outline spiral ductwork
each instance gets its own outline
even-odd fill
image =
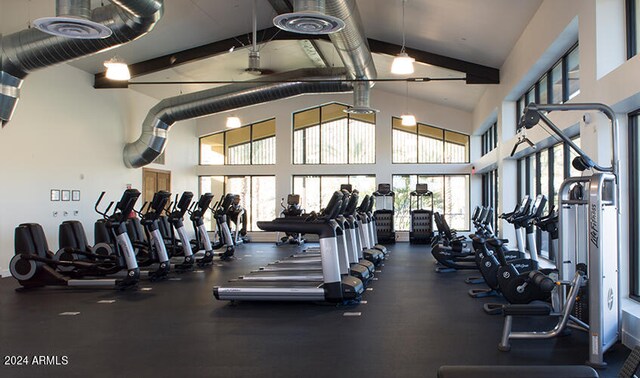
[[[110,0],[111,4],[94,9],[91,13],[91,21],[108,27],[111,31],[111,36],[101,39],[73,39],[56,36],[45,33],[35,28],[26,29],[16,33],[0,37],[0,120],[4,126],[10,119],[18,102],[21,84],[24,79],[30,72],[106,50],[134,40],[150,32],[162,16],[163,10],[163,0]],[[58,12],[66,12],[66,8],[78,14],[85,14],[80,5],[73,9],[64,7],[61,2]]]
[[[351,78],[367,80],[373,80],[377,78],[377,72],[375,66],[364,31],[362,21],[355,0],[326,0],[325,8],[328,15],[336,17],[345,22],[345,27],[340,31],[329,35],[331,41],[337,50]]]
[[[274,83],[255,82],[249,81],[164,99],[150,110],[142,125],[142,132],[138,140],[126,145],[124,151],[124,161],[126,166],[133,168],[139,168],[152,162],[163,152],[166,145],[169,130],[175,122],[201,117],[221,112],[309,93],[334,93],[352,91],[351,83],[344,81],[345,77],[343,73],[336,75],[336,71],[331,69],[301,69],[285,73],[270,76]]]
[[[327,0],[325,6],[325,10],[328,15],[341,19],[345,22],[345,27],[340,31],[329,35],[331,41],[335,47],[344,64],[347,69],[348,76],[353,79],[363,80],[375,80],[377,77],[377,73],[364,30],[361,18],[355,0]],[[369,108],[370,98],[370,87],[373,86],[373,81],[365,82],[366,85],[355,85],[354,90],[354,107],[348,111],[358,113],[370,113],[376,110]]]
[[[375,111],[369,107],[371,82],[378,77],[355,0],[326,0],[321,2],[305,0],[296,2],[295,8],[323,5],[326,14],[342,20],[347,24],[342,30],[330,34],[330,38],[339,53],[347,71],[337,78],[335,71],[330,69],[301,69],[284,74],[268,76],[275,82],[282,81],[287,82],[265,84],[252,82],[240,83],[165,99],[150,110],[143,124],[141,136],[135,141],[126,145],[124,151],[124,160],[127,167],[137,168],[149,164],[163,152],[166,145],[169,129],[175,122],[208,115],[303,94],[354,91],[354,106],[351,111],[359,113],[369,113]],[[359,82],[341,81],[346,78],[364,80]],[[311,77],[320,80],[315,82],[308,82]]]

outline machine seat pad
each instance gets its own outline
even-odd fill
[[[503,313],[506,317],[508,315],[519,316],[546,316],[550,315],[551,309],[550,305],[542,304],[511,304],[503,306]]]

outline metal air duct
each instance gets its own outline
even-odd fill
[[[374,80],[377,78],[377,72],[375,66],[364,31],[361,18],[355,0],[326,0],[326,13],[331,16],[341,19],[345,22],[345,28],[338,32],[329,35],[331,41],[337,50],[351,78],[362,80]],[[373,81],[368,82],[358,83],[354,86],[354,107],[346,110],[355,113],[371,113],[376,111],[373,109],[369,108],[370,96],[370,88],[373,84]]]
[[[110,0],[111,4],[94,9],[91,13],[91,20],[95,22],[108,27],[112,33],[109,37],[101,39],[73,39],[56,36],[45,33],[35,28],[28,29],[12,34],[0,37],[0,120],[3,126],[10,120],[18,101],[21,86],[24,79],[30,72],[106,50],[136,39],[151,31],[163,14],[163,0]],[[79,6],[74,12],[86,15],[85,6]],[[66,12],[64,4],[60,3],[59,12]]]
[[[354,90],[354,102],[353,106],[343,110],[347,113],[354,114],[369,114],[378,112],[379,111],[370,107],[370,93],[371,87],[368,82],[364,81],[353,82]]]
[[[335,71],[328,69],[306,69],[293,71],[289,73],[271,76],[274,82],[286,80],[304,79],[306,81],[277,83],[270,84],[246,82],[165,99],[150,110],[143,124],[141,136],[134,142],[126,145],[124,151],[125,166],[136,168],[149,164],[165,150],[169,129],[175,122],[213,114],[221,111],[230,110],[307,93],[318,93],[354,91],[354,106],[351,111],[355,113],[370,113],[376,111],[369,107],[371,81],[377,79],[377,74],[355,0],[327,0],[322,2],[314,1],[296,1],[297,10],[302,6],[313,6],[323,3],[327,14],[346,22],[344,29],[329,35],[345,66],[347,78],[363,80],[354,83],[346,81],[342,82],[306,82],[311,76],[319,80],[336,80]]]
[[[49,34],[68,38],[81,39],[96,39],[109,37],[112,33],[111,29],[104,25],[91,20],[91,0],[56,0],[56,17],[45,17],[37,19],[33,22],[35,27],[44,32]]]
[[[274,25],[283,30],[295,33],[319,35],[334,33],[345,28],[345,23],[342,19],[326,14],[325,9],[325,0],[294,0],[293,8],[294,12],[278,15],[273,20]]]
[[[164,99],[150,110],[143,123],[141,136],[135,141],[126,145],[124,151],[124,161],[126,166],[132,168],[139,168],[152,162],[163,152],[167,142],[169,129],[175,122],[210,115],[220,112],[286,98],[308,93],[331,93],[352,91],[351,83],[344,81],[344,71],[339,76],[333,69],[301,69],[271,76],[275,83],[254,82],[249,81]]]

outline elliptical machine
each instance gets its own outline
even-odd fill
[[[241,199],[240,195],[233,195],[233,201],[227,209],[227,220],[230,230],[232,222],[234,226],[232,232],[234,244],[237,245],[250,242],[250,239],[247,234],[247,218],[246,209],[241,204]]]
[[[204,222],[204,215],[206,211],[210,209],[210,205],[213,199],[213,194],[209,193],[202,194],[197,203],[195,203],[189,211],[190,216],[195,232],[196,239],[192,241],[196,250],[204,250],[204,256],[195,260],[199,267],[202,267],[213,264],[213,256],[219,256],[221,260],[226,260],[232,258],[234,254],[235,248],[232,242],[225,237],[229,233],[223,232],[218,243],[212,243]],[[224,247],[225,251],[214,251],[214,249],[219,249]],[[226,223],[223,227],[227,227]]]
[[[375,200],[376,209],[373,214],[377,229],[376,232],[378,241],[383,244],[392,244],[396,242],[396,235],[394,225],[394,213],[395,215],[394,205],[395,193],[391,189],[391,185],[387,183],[377,185],[379,189],[372,194]]]
[[[191,204],[193,197],[193,193],[189,191],[184,191],[178,200],[178,195],[176,195],[176,199],[170,209],[165,209],[168,222],[171,226],[171,244],[169,249],[171,257],[178,256],[184,256],[182,262],[175,264],[175,270],[184,271],[193,269],[195,261],[193,254],[192,247],[184,226],[183,219]],[[175,237],[177,232],[178,238]]]
[[[304,212],[300,205],[300,195],[294,194],[289,194],[287,197],[287,206],[284,205],[284,198],[281,199],[281,204],[282,210],[280,214],[280,218],[294,218],[301,217]],[[303,238],[303,234],[299,233],[285,232],[285,236],[280,237],[281,232],[278,232],[276,238],[278,240],[275,245],[280,246],[286,244],[302,245],[305,241]]]
[[[75,287],[94,287],[124,289],[136,287],[140,277],[140,272],[132,246],[126,232],[125,222],[126,218],[131,212],[141,193],[135,189],[127,189],[115,207],[113,213],[107,215],[114,202],[110,203],[104,212],[98,211],[97,207],[105,193],[101,194],[96,204],[96,210],[107,219],[108,230],[113,233],[116,242],[115,260],[90,262],[82,261],[62,261],[56,260],[53,253],[49,251],[45,235],[42,226],[35,223],[21,224],[15,230],[15,254],[10,263],[10,272],[24,288],[33,288],[52,285]],[[124,278],[111,279],[85,278],[91,276],[103,276],[118,272],[124,268],[128,271]]]
[[[410,227],[409,240],[411,244],[429,244],[434,236],[433,227],[433,193],[428,190],[428,184],[416,184],[416,189],[410,193]],[[422,199],[430,196],[431,202],[431,209],[429,210],[422,207]],[[414,197],[416,205],[415,210],[413,207]]]

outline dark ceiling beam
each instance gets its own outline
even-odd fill
[[[405,47],[406,53],[418,62],[466,73],[466,84],[499,84],[500,80],[499,70],[498,69],[469,62],[409,47]],[[372,53],[384,54],[394,56],[400,52],[401,46],[399,45],[369,38],[368,41]]]
[[[138,77],[172,68],[184,64],[204,59],[221,54],[228,53],[231,48],[241,48],[250,46],[249,38],[250,34],[245,34],[189,49],[134,64],[129,66],[132,78]],[[418,62],[424,63],[460,72],[466,73],[466,84],[500,84],[500,74],[498,69],[477,64],[417,49],[406,47],[406,52]],[[314,36],[287,32],[274,27],[257,31],[262,41],[279,40],[329,40],[328,36]],[[368,39],[371,53],[383,54],[394,56],[400,51],[402,46],[373,39]],[[104,71],[95,75],[94,88],[128,88],[128,82],[119,82],[106,79]],[[269,0],[277,2],[281,0]]]
[[[250,33],[245,34],[185,50],[129,65],[129,69],[131,74],[132,79],[141,76],[161,71],[182,65],[188,63],[208,58],[229,52],[233,48],[242,48],[251,46],[250,37]],[[258,30],[257,34],[262,41],[277,40],[298,40],[309,39],[308,35],[286,32],[274,26],[264,29]],[[100,89],[107,88],[127,88],[127,82],[118,82],[106,79],[104,71],[95,75],[94,82],[94,88]]]
[[[269,0],[269,2],[274,10],[279,14],[289,13],[293,12],[293,8],[292,3],[288,0]]]

